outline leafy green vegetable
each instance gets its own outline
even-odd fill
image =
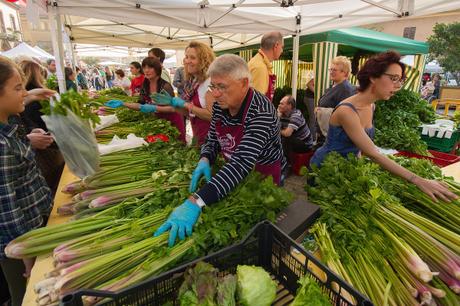
[[[236,295],[237,281],[236,276],[229,274],[220,279],[218,283],[217,294],[217,304],[220,306],[236,306],[236,300],[235,302]]]
[[[198,262],[194,268],[187,270],[184,276],[184,282],[179,290],[179,300],[181,306],[216,306],[215,299],[217,292],[217,270],[210,264],[203,262]]]
[[[387,101],[378,101],[376,104],[376,109],[374,118],[374,122],[376,130],[375,135],[375,144],[381,147],[401,150],[405,150],[417,153],[423,155],[427,155],[427,144],[421,140],[419,126],[423,123],[431,123],[437,118],[434,111],[425,100],[421,99],[420,94],[407,90],[400,90],[392,97]]]
[[[456,111],[454,114],[453,119],[458,129],[459,127],[460,129],[460,111]]]
[[[48,77],[46,81],[46,87],[49,89],[53,90],[58,91],[59,87],[58,86],[58,81],[56,75],[52,75]]]
[[[328,156],[320,169],[314,169],[310,175],[314,178],[315,186],[307,187],[310,201],[322,207],[322,215],[311,231],[314,235],[324,260],[330,268],[358,290],[368,296],[375,305],[391,304],[398,305],[408,305],[432,302],[432,295],[439,294],[431,285],[435,272],[439,272],[445,285],[456,281],[460,273],[460,251],[459,242],[460,204],[459,200],[448,202],[435,202],[416,186],[390,173],[371,161],[351,155],[345,158],[334,152]],[[409,159],[398,157],[395,161],[422,177],[441,180],[456,194],[460,196],[460,185],[449,178],[443,177],[439,169],[426,160]]]
[[[66,116],[68,110],[72,111],[75,115],[79,117],[86,122],[90,123],[94,126],[101,121],[100,120],[99,116],[95,114],[89,105],[88,97],[86,93],[80,94],[74,90],[70,90],[60,95],[60,101],[56,101],[52,107],[49,100],[41,101],[42,107],[42,113],[46,115],[55,114]]]
[[[299,279],[300,288],[298,289],[297,294],[294,300],[289,306],[332,306],[327,295],[323,294],[318,284],[312,276],[306,275]]]
[[[104,89],[97,92],[98,95],[113,95],[128,96],[124,90],[122,88],[118,87],[111,87],[113,88]]]
[[[96,138],[99,143],[107,143],[111,141],[115,135],[121,138],[125,138],[127,135],[132,133],[139,137],[145,137],[149,135],[164,134],[170,137],[171,140],[177,139],[179,132],[176,127],[172,126],[170,122],[166,120],[156,118],[150,115],[149,117],[143,120],[135,122],[120,122],[113,125],[104,129],[100,130],[96,132]]]
[[[276,290],[277,286],[270,276],[263,268],[254,266],[240,265],[237,267],[238,291],[238,297],[242,306],[270,306],[276,298]]]

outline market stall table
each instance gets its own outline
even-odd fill
[[[52,255],[48,255],[44,256],[39,256],[37,259],[31,274],[23,302],[24,306],[36,305],[36,295],[34,292],[34,285],[38,282],[44,279],[45,274],[53,269],[53,260]],[[79,179],[71,173],[67,167],[66,167],[63,172],[55,199],[53,209],[48,222],[47,226],[63,223],[70,219],[70,216],[59,216],[57,213],[57,209],[61,206],[71,201],[71,196],[60,192],[65,185]],[[460,162],[442,168],[443,175],[452,176],[458,182],[460,182]],[[306,260],[295,256],[302,262]]]
[[[29,306],[36,305],[36,298],[37,296],[34,291],[34,285],[38,282],[44,279],[44,274],[54,269],[53,268],[53,261],[52,254],[37,257],[35,264],[31,273],[23,303],[24,306]],[[78,180],[79,178],[72,174],[66,166],[63,171],[57,193],[56,194],[52,211],[48,221],[47,226],[52,225],[60,224],[65,222],[71,218],[71,216],[61,216],[57,214],[57,209],[61,206],[71,201],[71,195],[60,192],[60,190],[69,183]]]

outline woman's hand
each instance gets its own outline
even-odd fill
[[[450,201],[458,199],[458,196],[449,190],[448,186],[446,183],[434,180],[430,180],[418,177],[416,177],[412,182],[421,190],[435,201],[441,200],[445,202],[450,202]]]
[[[24,102],[26,105],[31,102],[33,101],[47,99],[56,94],[56,92],[52,90],[45,88],[37,88],[35,89],[29,90],[27,95],[24,100]]]

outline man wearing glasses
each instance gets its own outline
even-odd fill
[[[332,60],[331,66],[329,70],[331,80],[333,84],[321,97],[318,103],[318,107],[316,111],[317,122],[319,127],[317,130],[319,134],[318,143],[322,143],[327,135],[329,122],[332,111],[340,102],[351,96],[355,93],[355,88],[348,80],[351,70],[351,63],[349,59],[343,56],[338,56]]]
[[[272,176],[274,182],[280,184],[281,170],[285,162],[282,149],[280,133],[280,124],[275,107],[270,103],[265,95],[250,87],[250,73],[247,65],[243,59],[235,55],[227,54],[219,57],[210,65],[208,72],[211,82],[209,87],[216,102],[213,105],[211,123],[206,141],[201,148],[201,158],[193,173],[190,188],[191,196],[181,205],[172,212],[168,219],[156,232],[156,236],[170,230],[169,246],[174,245],[178,234],[180,240],[184,240],[186,233],[189,237],[203,207],[215,203],[224,197],[240,183],[249,173],[253,169],[266,176]],[[227,163],[211,178],[211,167],[220,152]],[[208,182],[196,192],[199,181],[203,175]]]

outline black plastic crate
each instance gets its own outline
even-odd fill
[[[236,273],[236,267],[241,264],[261,266],[274,277],[278,284],[277,298],[273,305],[289,305],[293,300],[298,287],[298,279],[308,273],[313,276],[320,285],[324,293],[328,295],[333,305],[355,305],[370,306],[374,305],[368,299],[349,285],[278,228],[267,220],[256,225],[244,240],[238,244],[223,249],[207,256],[183,265],[137,285],[115,293],[106,291],[88,290],[81,290],[64,297],[60,304],[64,306],[82,306],[82,296],[105,297],[102,304],[107,306],[148,305],[160,306],[171,301],[173,305],[179,305],[176,300],[179,288],[183,282],[183,273],[191,266],[200,261],[204,261],[210,263],[220,270],[223,274]],[[303,262],[291,253],[294,248],[307,259]],[[354,302],[347,300],[344,296],[352,297]],[[315,275],[314,271],[319,272],[324,275]],[[317,270],[311,268],[312,264],[316,266]]]

